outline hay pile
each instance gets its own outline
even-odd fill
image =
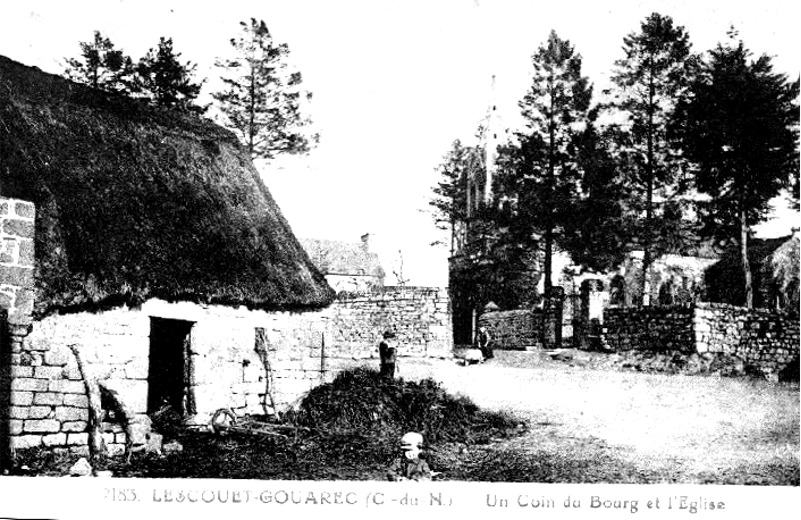
[[[331,383],[314,388],[303,400],[293,418],[298,424],[314,429],[341,434],[352,433],[383,439],[396,443],[399,436],[408,431],[421,432],[429,445],[451,442],[466,443],[485,443],[494,438],[507,436],[520,430],[520,422],[507,414],[481,410],[467,397],[450,395],[435,381],[428,379],[418,382],[400,380],[385,380],[374,370],[360,368],[340,373]]]

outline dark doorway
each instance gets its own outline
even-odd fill
[[[188,321],[158,318],[151,318],[148,387],[148,413],[153,413],[168,405],[177,413],[184,415],[196,413],[192,389],[193,371],[191,356],[191,330],[194,323]]]

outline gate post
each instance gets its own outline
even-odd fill
[[[549,293],[545,295],[543,322],[543,347],[547,349],[561,348],[562,338],[562,329],[564,294],[564,288],[557,286],[553,286]]]

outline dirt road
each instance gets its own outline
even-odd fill
[[[464,367],[451,362],[431,363],[406,362],[401,365],[401,378],[433,377],[451,392],[467,395],[482,407],[509,411],[528,421],[532,428],[526,435],[499,443],[493,448],[515,452],[574,458],[577,463],[611,457],[622,466],[636,472],[646,472],[659,480],[685,482],[798,483],[799,453],[799,392],[797,384],[779,384],[741,379],[592,370],[553,361],[537,353],[501,352],[489,363]]]

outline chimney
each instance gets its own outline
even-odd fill
[[[370,235],[371,234],[367,233],[361,236],[362,248],[362,249],[365,253],[369,253],[370,251]]]

